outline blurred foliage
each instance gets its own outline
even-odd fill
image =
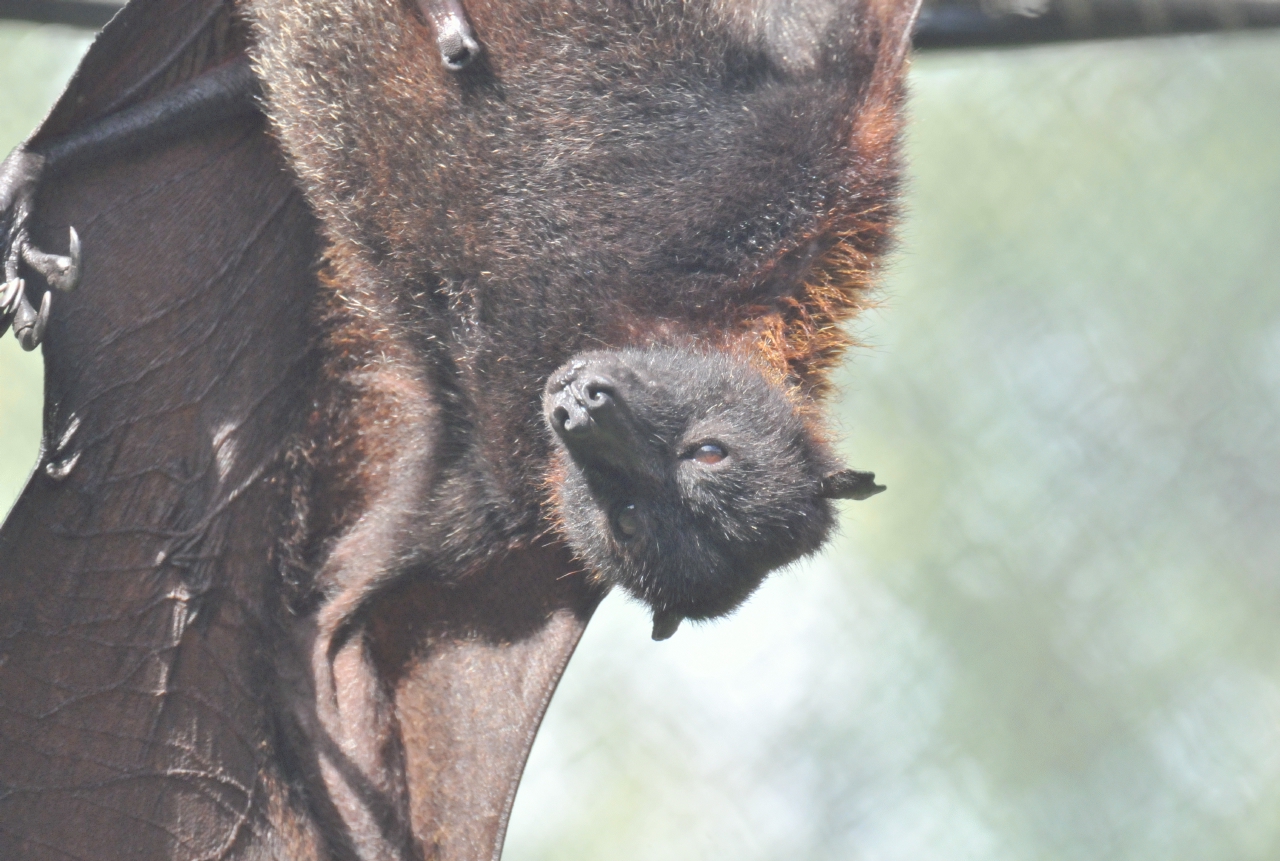
[[[52,105],[93,36],[82,30],[8,22],[0,25],[0,100],[0,157],[27,137]],[[42,367],[39,355],[24,353],[7,330],[0,339],[0,512],[7,512],[20,492],[37,458],[40,434]]]
[[[1280,854],[1280,471],[1280,35],[1233,35],[920,56],[913,71],[909,216],[882,310],[862,321],[861,335],[876,346],[849,357],[839,407],[849,463],[876,470],[890,492],[846,507],[841,536],[824,556],[775,577],[730,621],[684,628],[665,644],[650,643],[645,613],[618,595],[604,602],[552,704],[513,812],[506,861],[550,859],[1032,861],[1272,859]],[[37,121],[87,42],[81,34],[8,24],[0,28],[0,146],[16,144]],[[0,501],[6,506],[36,456],[39,364],[6,337],[0,344]]]

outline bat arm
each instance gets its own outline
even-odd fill
[[[88,163],[139,153],[191,136],[245,114],[259,112],[259,86],[246,58],[240,57],[160,95],[108,115],[72,133],[43,140],[37,135],[32,141],[15,149],[0,165],[0,253],[4,267],[4,280],[0,285],[0,332],[12,322],[14,332],[24,350],[34,349],[43,338],[50,312],[52,291],[46,290],[37,307],[21,275],[23,263],[42,277],[48,287],[69,291],[78,285],[81,272],[80,241],[73,227],[69,231],[69,254],[60,255],[44,252],[30,243],[29,222],[39,181],[51,171],[60,171]]]
[[[74,133],[34,143],[25,149],[45,157],[45,169],[58,169],[92,160],[135,153],[196,134],[247,113],[259,112],[259,86],[246,58],[241,57],[214,69],[156,97],[111,114]]]

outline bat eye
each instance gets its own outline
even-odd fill
[[[723,445],[717,442],[705,442],[690,451],[686,457],[702,464],[711,465],[721,462],[727,457],[727,450]]]
[[[634,538],[640,532],[640,520],[635,504],[625,504],[616,513],[614,519],[617,529],[627,538]]]

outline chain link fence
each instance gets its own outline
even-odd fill
[[[774,577],[734,618],[651,643],[647,614],[618,595],[605,600],[553,702],[513,812],[506,861],[576,858],[849,861],[1217,861],[1280,858],[1280,301],[1280,34],[1263,32],[919,54],[912,74],[908,215],[881,309],[859,323],[867,348],[849,357],[838,408],[849,463],[876,471],[890,492],[846,507],[841,535],[823,556]],[[53,98],[88,37],[54,28],[0,25],[0,146],[17,144]],[[0,346],[0,506],[12,499],[35,458],[40,369],[7,338]]]

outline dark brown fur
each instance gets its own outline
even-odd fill
[[[391,0],[346,4],[248,3],[259,32],[258,62],[273,119],[329,235],[327,373],[332,382],[318,435],[332,474],[349,474],[346,464],[368,464],[358,486],[333,495],[346,523],[396,483],[387,483],[406,457],[429,462],[432,501],[419,500],[417,544],[440,548],[429,567],[446,576],[460,576],[484,554],[541,533],[539,505],[549,450],[536,399],[548,374],[582,349],[690,341],[736,353],[766,368],[803,403],[821,394],[826,372],[848,341],[838,324],[863,305],[892,221],[898,173],[895,147],[902,43],[881,44],[873,7],[834,8],[825,26],[776,45],[732,3],[469,3],[468,12],[484,47],[482,59],[458,75],[442,68],[429,29],[407,5]],[[781,58],[778,51],[802,40],[810,55]]]
[[[246,0],[269,114],[330,242],[324,276],[322,381],[306,440],[298,453],[297,528],[286,555],[294,559],[302,607],[318,607],[311,643],[317,704],[301,723],[336,747],[321,754],[321,772],[356,851],[368,859],[411,854],[403,761],[391,707],[362,628],[373,596],[407,577],[460,582],[518,550],[559,536],[542,503],[554,461],[539,409],[544,380],[580,350],[668,344],[722,351],[758,366],[812,422],[828,371],[849,342],[839,325],[865,304],[894,218],[902,64],[911,9],[887,3],[624,2],[472,0],[465,8],[484,52],[460,73],[444,68],[426,20],[401,0],[365,0],[336,4]]]

